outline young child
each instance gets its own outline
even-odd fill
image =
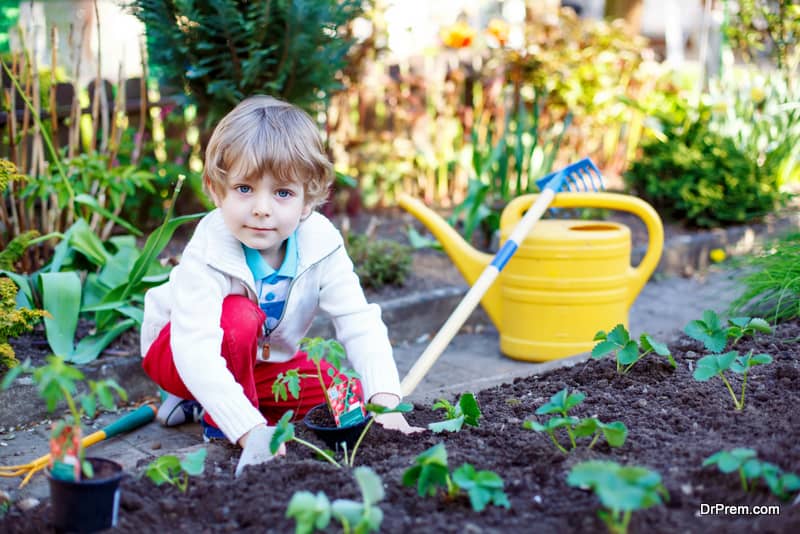
[[[159,412],[162,423],[173,424],[198,415],[196,400],[203,407],[203,438],[224,437],[244,448],[236,470],[237,477],[245,466],[270,460],[269,443],[276,421],[290,408],[298,418],[325,399],[317,378],[302,379],[300,398],[276,402],[271,388],[279,373],[298,368],[301,373],[315,374],[316,368],[297,347],[319,309],[330,317],[351,364],[361,377],[365,400],[394,408],[401,399],[400,381],[379,306],[367,303],[338,229],[314,209],[325,200],[333,174],[315,124],[306,113],[292,105],[268,96],[254,96],[243,101],[216,126],[206,150],[204,186],[217,208],[202,218],[166,284],[147,291],[141,337],[144,370],[169,395]],[[383,414],[376,419],[386,427],[408,433],[421,430],[410,426],[401,414]]]

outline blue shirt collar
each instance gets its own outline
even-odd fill
[[[298,259],[296,237],[296,231],[287,238],[286,245],[285,256],[281,265],[276,272],[263,258],[258,250],[252,249],[242,244],[245,255],[246,262],[253,275],[256,280],[261,280],[276,275],[282,277],[293,278],[297,272]]]

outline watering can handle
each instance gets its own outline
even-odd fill
[[[611,209],[628,212],[637,216],[645,223],[648,233],[648,246],[645,256],[636,268],[631,267],[630,275],[631,279],[628,296],[628,305],[632,304],[646,282],[657,266],[662,253],[664,237],[661,219],[655,210],[647,203],[636,197],[616,193],[598,192],[575,193],[563,192],[556,195],[550,207],[567,208],[590,207]],[[518,197],[511,201],[503,212],[501,219],[501,228],[513,228],[528,208],[536,199],[538,195],[532,194]]]

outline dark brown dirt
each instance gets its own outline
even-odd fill
[[[628,375],[617,375],[613,359],[595,360],[477,392],[483,415],[479,428],[467,428],[456,434],[425,434],[409,436],[373,427],[359,451],[355,464],[371,466],[383,479],[387,497],[379,505],[384,514],[382,532],[605,532],[605,527],[597,516],[598,499],[591,493],[567,486],[565,479],[572,465],[587,459],[605,459],[647,467],[660,473],[671,498],[665,505],[634,513],[630,532],[800,532],[800,505],[773,497],[761,482],[748,494],[741,489],[737,476],[701,466],[704,459],[719,449],[753,447],[761,460],[772,462],[788,472],[800,472],[800,320],[779,326],[774,334],[738,342],[737,351],[769,352],[775,362],[756,368],[748,379],[746,408],[738,413],[719,378],[700,383],[691,378],[691,370],[703,354],[701,345],[685,337],[671,347],[679,366],[675,371],[662,359],[649,357],[635,365]],[[292,532],[293,521],[284,517],[287,504],[295,490],[324,491],[331,498],[359,498],[357,487],[350,473],[314,459],[310,451],[293,443],[287,457],[247,470],[242,479],[234,480],[232,474],[238,452],[231,447],[215,445],[210,450],[204,478],[193,478],[185,495],[171,487],[155,487],[149,480],[132,478],[123,482],[119,532]],[[402,475],[418,454],[441,441],[446,444],[451,470],[468,461],[478,469],[490,469],[503,476],[511,510],[488,506],[481,514],[473,511],[464,495],[454,499],[419,497],[414,489],[401,485]],[[602,441],[592,450],[581,448],[565,455],[557,451],[545,435],[522,429],[523,420],[534,418],[535,409],[564,387],[585,392],[586,400],[574,410],[577,417],[595,415],[605,422],[621,420],[630,431],[624,447],[612,450]],[[2,532],[39,532],[49,529],[49,504],[27,514],[14,510],[0,524]],[[702,503],[728,505],[779,505],[780,515],[699,515]],[[408,419],[422,426],[440,417],[427,406],[418,406]],[[310,432],[298,427],[300,437],[316,440]]]

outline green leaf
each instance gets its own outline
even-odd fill
[[[574,431],[576,437],[585,437],[592,436],[598,429],[600,425],[600,421],[593,417],[589,418],[580,419],[575,426]]]
[[[693,374],[694,379],[698,381],[706,381],[715,376],[721,372],[717,362],[717,359],[715,355],[709,355],[698,360],[696,369]]]
[[[117,216],[112,212],[100,206],[95,198],[87,194],[80,194],[75,196],[74,200],[76,204],[80,204],[88,206],[94,211],[100,214],[107,219],[115,222],[115,223],[129,232],[137,236],[141,236],[142,232],[133,225]]]
[[[635,341],[629,341],[617,354],[617,361],[622,365],[629,365],[635,363],[639,358],[639,347]]]
[[[366,504],[373,505],[381,501],[385,495],[381,479],[371,468],[364,466],[359,466],[354,471],[354,475],[361,491],[363,500]]]
[[[270,451],[274,456],[282,444],[293,439],[294,437],[294,425],[290,422],[293,414],[293,410],[289,410],[282,416],[277,425],[270,442]]]
[[[597,344],[592,350],[591,356],[595,359],[599,359],[611,353],[619,348],[616,344],[610,341],[603,341]]]
[[[644,333],[640,338],[640,342],[643,349],[648,350],[653,350],[657,354],[661,356],[669,356],[670,352],[667,345],[663,343],[657,342],[648,334]]]
[[[609,332],[608,336],[608,340],[614,343],[620,347],[624,347],[630,340],[630,336],[627,330],[622,324],[618,324]]]
[[[181,468],[190,476],[200,476],[204,471],[205,462],[207,454],[207,448],[202,448],[186,455],[180,463]]]
[[[464,416],[462,415],[452,419],[448,419],[444,421],[438,422],[433,422],[428,424],[428,429],[436,433],[440,433],[445,431],[452,432],[456,432],[460,431],[462,427],[465,420]]]
[[[171,455],[163,455],[152,462],[145,468],[145,475],[158,486],[164,483],[170,483],[174,484],[174,478],[180,471],[180,461],[177,456]]]
[[[763,333],[768,333],[766,334],[772,333],[772,329],[769,323],[765,320],[761,318],[752,318],[749,323],[748,326],[752,328],[756,331]]]
[[[307,491],[298,491],[293,494],[286,511],[286,517],[294,517],[296,522],[296,534],[309,534],[317,530],[325,529],[329,525],[331,514],[331,506],[328,498],[324,492],[319,492],[315,495]]]
[[[95,265],[99,267],[105,266],[111,255],[107,252],[100,239],[89,227],[87,222],[83,219],[77,219],[69,233],[69,245],[74,249],[82,254]]]
[[[74,338],[77,327],[81,296],[81,283],[77,272],[57,272],[55,273],[44,273],[41,276],[43,301],[43,308],[52,316],[44,318],[46,337],[51,349],[56,355],[66,358],[71,357],[74,351]]]
[[[94,395],[84,395],[81,399],[81,405],[85,414],[90,418],[93,418],[96,412],[96,401]]]
[[[464,420],[465,423],[471,426],[478,427],[479,425],[479,419],[481,416],[481,410],[473,393],[463,393],[459,399],[458,404],[463,414]]]
[[[105,348],[122,333],[136,325],[136,321],[132,319],[127,319],[118,323],[108,330],[84,337],[79,342],[73,353],[67,360],[77,364],[84,364],[96,359]]]
[[[625,424],[620,421],[616,421],[608,424],[601,424],[602,431],[606,440],[611,447],[620,447],[624,445],[628,434],[628,430]]]

